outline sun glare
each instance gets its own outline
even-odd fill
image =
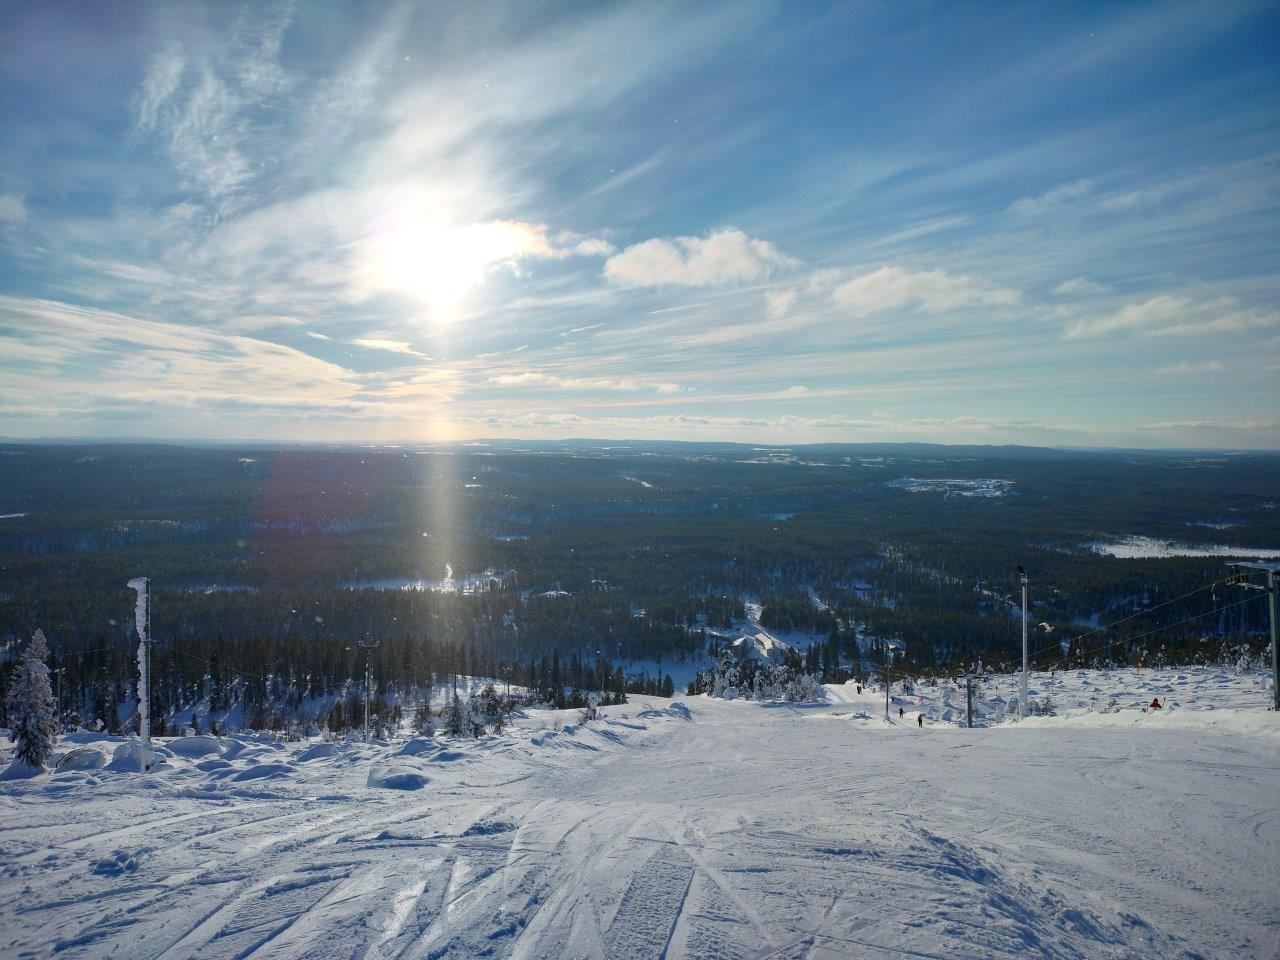
[[[543,228],[514,221],[498,220],[461,226],[426,216],[398,217],[374,235],[369,256],[370,280],[375,287],[409,296],[428,306],[435,319],[450,320],[456,315],[459,305],[484,282],[489,273],[499,267],[515,268],[520,260],[527,257],[553,255]]]

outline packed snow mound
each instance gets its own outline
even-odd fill
[[[336,744],[327,742],[321,742],[308,747],[298,754],[296,760],[300,762],[308,762],[319,759],[333,758],[339,753],[338,748]]]
[[[674,702],[668,706],[660,709],[652,708],[639,711],[636,715],[637,718],[654,719],[665,719],[676,718],[688,721],[692,719],[691,711],[684,703]]]
[[[416,737],[406,742],[396,751],[399,755],[408,756],[415,756],[438,749],[439,745],[434,739],[423,737]]]
[[[21,760],[15,758],[0,775],[0,781],[24,780],[33,778],[47,772],[47,768],[30,765]]]
[[[231,779],[237,782],[266,779],[278,779],[292,775],[296,770],[291,764],[278,762],[269,762],[253,765],[233,775]]]
[[[93,771],[101,769],[107,762],[105,751],[95,747],[85,746],[74,748],[66,753],[56,764],[57,772],[72,771]]]
[[[142,755],[141,743],[133,739],[117,746],[113,754],[112,760],[103,768],[111,772],[137,772],[141,771]],[[159,757],[152,755],[150,759],[153,766],[160,761]]]
[[[372,767],[368,775],[366,785],[371,788],[377,788],[401,790],[419,790],[429,782],[429,778],[419,771],[405,766],[390,765]]]
[[[189,735],[170,739],[166,745],[168,750],[177,755],[187,757],[199,757],[221,753],[222,745],[216,737],[209,735]]]

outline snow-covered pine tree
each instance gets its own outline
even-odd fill
[[[48,656],[47,643],[42,630],[37,629],[25,652],[23,661],[14,674],[8,691],[7,714],[17,759],[33,768],[43,768],[53,750],[58,730],[55,705],[50,684],[50,673],[45,661]]]
[[[811,674],[802,673],[798,675],[788,683],[784,692],[783,699],[790,702],[808,702],[825,700],[826,693],[819,678]]]
[[[473,735],[472,723],[465,706],[459,695],[455,691],[451,702],[445,714],[444,723],[444,731],[447,736],[454,737],[467,737]]]
[[[431,737],[435,735],[435,718],[432,714],[429,701],[425,700],[418,706],[414,716],[413,724],[416,735],[425,737]]]

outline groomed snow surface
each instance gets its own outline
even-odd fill
[[[935,687],[893,702],[893,722],[885,721],[883,695],[834,686],[831,702],[808,706],[640,697],[581,727],[572,712],[530,712],[501,737],[456,741],[403,738],[374,744],[278,743],[250,736],[165,739],[155,774],[127,773],[135,744],[84,733],[63,740],[64,771],[0,783],[0,956],[101,958],[390,957],[829,957],[1275,957],[1280,949],[1280,717],[1267,711],[1260,677],[1199,670],[1059,674],[1053,697],[1063,715],[968,729],[940,718],[954,692]],[[993,710],[1017,685],[1004,677],[983,692]],[[1143,713],[1153,689],[1174,709]],[[1050,678],[1037,675],[1032,687],[1043,697]]]

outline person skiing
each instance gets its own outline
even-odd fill
[[[1158,710],[1163,708],[1157,696],[1152,701],[1149,708],[1153,710]]]
[[[899,714],[901,720],[904,716],[904,709],[905,708],[901,707],[899,709]]]
[[[917,718],[918,725],[921,729],[923,726],[923,715],[924,714],[920,713]]]

